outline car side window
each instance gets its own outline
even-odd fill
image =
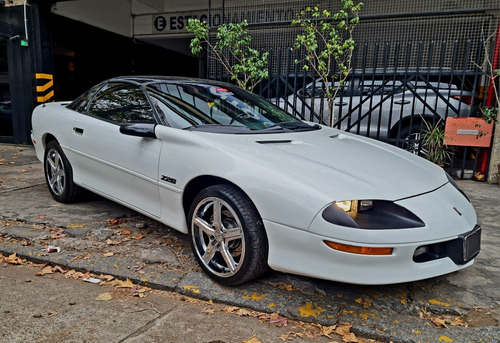
[[[387,95],[400,93],[404,91],[401,81],[397,81],[387,80],[388,81],[380,80],[365,80],[359,83],[360,94],[370,96],[375,95]]]
[[[207,102],[187,93],[183,92],[181,87],[164,83],[150,85],[148,89],[150,98],[154,106],[159,117],[171,127],[182,128],[210,123],[214,123],[213,118],[210,114],[211,108]]]
[[[308,85],[306,89],[301,89],[298,94],[302,96],[308,97],[319,98],[326,96],[326,90],[321,82],[316,82],[316,84],[312,84]],[[333,92],[338,88],[337,96],[348,96],[356,94],[353,89],[353,84],[348,79],[344,83],[343,87],[340,87],[340,82],[337,81],[333,83],[329,83],[330,91]]]
[[[119,83],[110,83],[101,89],[94,98],[88,110],[88,114],[116,123],[155,123],[152,107],[150,105],[144,92],[138,87],[134,85]]]
[[[89,102],[92,97],[102,86],[102,84],[101,84],[92,88],[83,94],[67,106],[69,108],[78,112],[83,113],[84,113],[87,106]]]

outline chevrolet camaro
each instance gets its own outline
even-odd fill
[[[189,235],[194,255],[203,270],[217,282],[228,285],[240,284],[259,277],[268,269],[329,280],[358,284],[387,284],[414,281],[454,272],[471,265],[479,252],[481,230],[471,203],[454,181],[443,169],[415,155],[381,142],[298,119],[259,97],[233,85],[200,79],[142,76],[112,78],[98,84],[73,101],[48,103],[36,106],[32,118],[32,139],[38,159],[43,162],[46,182],[53,199],[64,203],[76,201],[85,189],[135,210],[168,226]]]

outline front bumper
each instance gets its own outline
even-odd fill
[[[414,262],[414,254],[417,249],[423,246],[444,244],[458,240],[456,238],[447,240],[396,244],[371,244],[370,247],[393,247],[393,254],[380,256],[355,254],[334,250],[327,246],[324,242],[333,238],[300,230],[272,222],[264,221],[269,241],[269,255],[268,264],[274,270],[328,280],[357,284],[372,285],[400,283],[421,280],[454,272],[467,267],[473,264],[473,257],[463,264],[457,264],[448,255],[422,262]],[[352,244],[351,242],[343,242],[339,243]]]
[[[320,212],[312,222],[308,230],[302,230],[266,220],[265,225],[269,241],[269,264],[271,268],[281,271],[324,279],[359,284],[389,284],[420,280],[450,273],[470,266],[479,251],[481,230],[476,225],[477,219],[474,209],[467,199],[452,185],[448,183],[438,189],[428,193],[394,202],[412,211],[425,223],[424,227],[406,229],[378,230],[359,229],[331,224],[323,219]],[[360,247],[375,248],[393,248],[392,255],[372,255],[356,254],[332,249],[326,245],[325,241]]]

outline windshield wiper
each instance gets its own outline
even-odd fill
[[[251,129],[245,126],[234,125],[220,124],[199,124],[201,125],[196,125],[185,128],[182,130],[193,131],[209,132],[216,133],[234,133],[238,134],[245,133],[254,133]]]
[[[317,130],[321,128],[321,126],[317,124],[311,125],[307,123],[300,121],[285,121],[287,122],[282,122],[274,124],[271,126],[263,130],[267,130],[284,129],[296,131],[303,130]]]
[[[183,128],[183,130],[187,130],[196,129],[202,127],[219,126],[223,124],[209,123],[211,124],[197,124],[193,125]]]

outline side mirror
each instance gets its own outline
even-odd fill
[[[155,132],[155,130],[156,124],[148,123],[133,123],[129,124],[122,124],[120,127],[120,133],[127,135],[140,137],[147,138],[157,138]]]

